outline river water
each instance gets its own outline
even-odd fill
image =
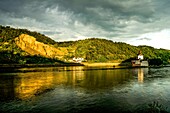
[[[101,68],[92,68],[81,66],[71,67],[61,67],[39,68],[23,68],[18,71],[10,72],[12,71],[0,73],[0,112],[7,113],[23,113],[27,112],[32,113],[78,113],[82,112],[87,113],[120,112],[136,112],[137,110],[144,109],[154,102],[158,102],[158,105],[162,105],[169,113],[170,109],[170,67],[154,68],[143,68],[123,69]]]

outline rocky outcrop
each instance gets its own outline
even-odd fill
[[[18,46],[24,51],[25,51],[32,55],[39,55],[44,56],[50,58],[61,58],[67,53],[65,53],[58,49],[50,45],[45,44],[41,42],[36,41],[36,38],[33,37],[26,34],[23,34],[19,36],[20,37],[15,38],[15,42],[17,45]]]

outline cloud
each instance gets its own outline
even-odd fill
[[[158,48],[170,49],[169,45],[170,41],[170,29],[166,29],[162,30],[158,32],[147,33],[142,35],[135,39],[129,40],[129,42],[127,43],[138,46],[139,45],[149,45],[151,46],[160,49]]]
[[[0,0],[0,24],[5,25],[9,25],[20,28],[24,28],[42,33],[52,38],[57,41],[75,40],[93,37],[104,38],[115,41],[128,42],[132,40],[145,40],[149,42],[154,38],[147,37],[143,37],[144,35],[157,33],[169,28],[170,20],[170,11],[169,13],[170,7],[168,0],[159,1],[161,0],[141,0],[143,1],[135,0],[47,0],[15,0],[15,2],[12,0]],[[167,39],[169,37],[166,35]]]
[[[138,40],[142,41],[140,40],[144,41],[142,40],[150,41],[152,39],[145,37],[143,37],[136,40]]]

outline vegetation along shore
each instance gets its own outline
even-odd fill
[[[107,66],[128,65],[131,60],[136,58],[138,51],[142,51],[143,55],[144,55],[144,59],[149,61],[150,65],[165,65],[169,64],[170,60],[170,50],[162,49],[158,49],[148,46],[143,45],[141,46],[135,46],[131,45],[121,42],[114,42],[110,40],[95,38],[89,38],[82,40],[75,41],[57,42],[46,36],[37,32],[32,32],[26,29],[20,29],[12,28],[9,26],[0,26],[0,61],[1,67],[8,66],[12,66],[16,67],[23,66],[29,67],[34,66],[62,66],[66,65],[66,66],[70,65],[101,66]],[[75,62],[72,58],[79,58],[84,59],[80,62]]]

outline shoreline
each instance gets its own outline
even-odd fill
[[[10,73],[23,72],[21,73],[30,72],[42,72],[51,71],[51,70],[50,68],[47,67],[69,67],[76,66],[80,67],[78,66],[82,66],[85,68],[74,68],[73,70],[71,69],[63,70],[66,71],[78,71],[83,70],[81,71],[96,70],[107,70],[120,69],[124,69],[139,68],[143,68],[145,67],[140,67],[124,66],[119,64],[121,63],[82,63],[84,64],[76,63],[68,63],[64,64],[0,64],[0,73]],[[53,69],[52,69],[54,71],[63,71],[57,68],[55,68]]]
[[[121,63],[117,62],[113,63],[89,63],[85,62],[81,63],[76,63],[72,62],[74,63],[64,63],[48,64],[0,64],[0,68],[25,68],[29,67],[27,68],[32,67],[30,68],[35,67],[56,67],[71,66],[79,66],[94,67],[134,67],[132,66],[128,63]],[[157,65],[147,66],[148,67],[170,67],[170,63],[169,65],[165,65],[155,66]],[[141,67],[140,65],[139,67]]]
[[[29,67],[27,68],[31,67],[29,68],[36,67],[54,67],[67,66],[85,66],[83,64],[77,63],[65,63],[61,64],[0,64],[0,68],[26,68]]]
[[[25,68],[40,67],[56,67],[71,66],[80,66],[95,67],[106,67],[104,66],[109,67],[115,67],[119,66],[117,67],[124,66],[128,66],[125,64],[122,65],[121,63],[85,63],[87,62],[83,63],[85,62],[81,63],[76,63],[72,62],[74,63],[63,63],[49,64],[0,64],[0,68],[2,69],[3,68]]]
[[[96,67],[109,66],[115,67],[116,66],[120,66],[121,63],[81,63],[84,65],[90,67]]]

